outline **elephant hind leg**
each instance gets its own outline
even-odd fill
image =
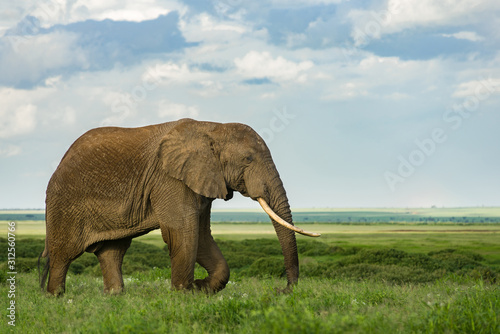
[[[47,290],[49,293],[57,296],[63,294],[65,291],[65,285],[67,272],[72,261],[76,258],[81,255],[81,253],[76,256],[72,258],[69,258],[61,256],[50,256],[49,271],[49,277],[48,281]]]
[[[204,290],[207,292],[217,292],[225,288],[230,276],[230,272],[229,267],[222,253],[210,234],[203,236],[203,238],[200,236],[197,258],[198,263],[207,270],[208,276],[202,280],[196,280],[195,284],[200,290]]]
[[[104,288],[105,293],[115,294],[123,292],[124,288],[122,273],[122,265],[124,256],[131,243],[131,238],[126,238],[124,239],[104,241],[95,253],[99,261],[103,276]]]

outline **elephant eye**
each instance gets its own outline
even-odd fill
[[[244,161],[247,163],[251,163],[253,161],[253,157],[251,156],[245,156]]]

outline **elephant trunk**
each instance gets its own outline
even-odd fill
[[[267,175],[263,193],[263,197],[253,198],[258,201],[266,213],[270,216],[282,249],[288,284],[285,291],[290,291],[293,285],[298,282],[299,272],[298,252],[296,243],[295,232],[310,236],[317,237],[321,234],[305,231],[293,225],[292,214],[286,192],[278,172],[270,156],[269,161],[265,165],[268,169],[264,172],[260,171],[258,175]]]
[[[288,285],[287,284],[287,289],[291,289],[292,286],[298,282],[299,272],[299,266],[298,255],[295,232],[287,227],[279,223],[279,219],[281,219],[293,226],[292,215],[287,196],[281,180],[279,176],[274,179],[269,188],[270,192],[269,197],[269,205],[271,209],[279,218],[270,216],[281,246],[283,253]]]

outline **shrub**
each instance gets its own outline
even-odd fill
[[[472,270],[468,273],[466,272],[461,275],[467,275],[474,279],[481,279],[484,281],[492,284],[497,282],[497,275],[491,268],[485,267],[477,267]]]
[[[484,257],[479,254],[469,251],[464,250],[448,249],[444,249],[444,250],[429,252],[428,255],[431,256],[439,256],[453,254],[460,254],[465,256],[475,261],[485,261]]]
[[[306,256],[323,256],[330,255],[334,252],[332,247],[322,242],[316,241],[303,240],[299,240],[297,243],[299,253]]]
[[[333,261],[323,262],[319,263],[310,261],[312,262],[305,262],[300,265],[300,277],[335,277],[335,272],[337,269],[337,267]]]
[[[341,267],[336,271],[332,271],[329,276],[333,278],[342,278],[367,279],[373,279],[379,281],[384,281],[401,284],[404,283],[421,283],[430,282],[440,278],[446,273],[439,270],[430,272],[420,268],[402,266],[392,265],[382,265],[363,263]]]
[[[485,261],[480,255],[469,252],[458,252],[453,249],[448,249],[438,252],[432,252],[428,255],[439,261],[443,267],[445,267],[448,271],[455,272],[464,269],[473,269],[482,265],[477,261]]]
[[[135,240],[133,240],[128,250],[127,249],[126,257],[127,255],[138,254],[154,254],[160,256],[168,255],[168,249],[166,245],[163,249],[153,245]]]
[[[38,257],[44,249],[45,243],[44,239],[24,239],[20,240],[16,240],[16,258],[31,258]],[[0,252],[0,262],[7,261],[8,254],[7,251],[8,245],[8,240],[5,238],[0,238],[0,249],[6,250],[5,251]]]
[[[128,255],[126,253],[124,260],[124,266],[132,267],[137,264],[139,264],[151,269],[155,267],[160,268],[169,268],[171,264],[170,263],[170,257],[163,252],[159,254],[157,253],[149,253],[141,254],[137,253]]]
[[[16,256],[15,263],[15,269],[17,273],[26,273],[37,269],[38,258],[23,258],[19,257],[18,259]],[[4,272],[8,272],[12,270],[8,270],[7,266],[8,264],[6,260],[4,263],[0,264],[0,271]]]
[[[322,259],[321,262],[307,258],[301,262],[301,277],[315,277],[373,279],[398,283],[421,283],[433,281],[441,278],[451,272],[461,276],[469,276],[489,282],[496,282],[496,274],[494,270],[474,260],[482,258],[471,252],[460,252],[453,250],[449,250],[427,254],[410,253],[394,249],[372,249],[370,250],[357,250],[351,255],[345,255],[340,260],[328,259]],[[346,253],[341,247],[335,249],[337,254]]]
[[[80,274],[87,270],[87,268],[92,268],[97,265],[99,264],[97,257],[93,254],[89,253],[85,253],[81,255],[81,256],[71,263],[69,270],[70,273],[76,274]]]
[[[228,264],[231,269],[238,269],[250,266],[254,261],[262,257],[262,254],[258,253],[246,252],[243,252],[239,253],[232,253],[228,255],[225,255],[226,260]]]
[[[23,239],[16,242],[16,257],[23,258],[31,258],[38,257],[43,251],[45,247],[45,241],[40,239]]]
[[[274,257],[263,257],[265,258],[260,258],[252,263],[248,268],[241,271],[240,274],[241,276],[254,277],[266,277],[271,276],[280,277],[285,275],[284,263],[282,258]]]

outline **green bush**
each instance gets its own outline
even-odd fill
[[[38,258],[17,258],[16,256],[15,263],[15,271],[18,273],[26,273],[37,269]],[[8,272],[12,271],[7,268],[8,263],[6,261],[1,264],[0,265],[0,271],[4,272]]]
[[[491,282],[496,282],[496,274],[494,270],[478,262],[482,257],[471,252],[458,252],[454,250],[448,250],[426,254],[410,253],[394,249],[373,249],[359,251],[352,255],[347,255],[336,261],[325,261],[321,263],[305,263],[301,265],[301,276],[338,278],[342,277],[364,279],[373,279],[401,283],[406,283],[410,282],[417,283],[429,282],[443,277],[449,273],[454,273],[461,276],[469,276]]]
[[[124,262],[123,266],[128,266],[132,267],[136,264],[140,264],[150,269],[155,267],[160,268],[170,268],[170,259],[169,255],[163,252],[161,253],[149,253],[141,254],[137,253],[133,254],[126,254],[124,258]]]
[[[316,241],[303,240],[299,240],[297,243],[299,253],[306,256],[325,256],[330,255],[336,252],[338,250],[322,242]]]
[[[127,249],[126,257],[127,255],[138,254],[149,254],[153,255],[153,254],[161,256],[163,255],[167,255],[168,257],[168,250],[166,247],[163,249],[153,245],[135,240],[133,240],[128,250]]]
[[[36,239],[23,239],[21,240],[16,240],[15,245],[16,254],[16,258],[27,258],[38,257],[44,249],[45,244],[44,240]],[[0,238],[0,249],[5,250],[0,253],[0,262],[7,261],[8,253],[6,250],[8,249],[8,242],[7,238]]]
[[[428,253],[431,257],[440,261],[441,265],[451,272],[456,272],[463,269],[472,269],[483,266],[478,261],[485,261],[480,255],[469,252],[458,252],[452,249],[442,251],[438,252],[434,252]]]
[[[253,262],[248,268],[241,271],[239,276],[248,277],[264,277],[273,276],[280,277],[285,275],[284,263],[282,258],[274,257],[263,257],[265,258],[260,258]]]
[[[0,286],[5,285],[7,285],[7,281],[8,277],[7,275],[7,271],[6,264],[4,267],[4,264],[0,264]]]
[[[256,260],[262,257],[262,254],[258,253],[246,252],[247,253],[241,252],[239,253],[234,253],[224,254],[226,260],[231,270],[236,269],[244,268],[249,266]]]
[[[339,262],[342,265],[356,264],[363,263],[379,264],[390,265],[399,264],[408,257],[408,253],[401,251],[393,249],[381,249],[379,250],[363,250],[354,255],[346,257]]]
[[[126,264],[124,260],[124,263],[122,267],[122,271],[124,275],[130,275],[136,272],[142,272],[150,270],[151,270],[155,267],[152,267],[140,262],[127,262]]]
[[[444,249],[444,250],[429,252],[428,255],[431,256],[441,256],[451,254],[460,254],[471,259],[472,260],[480,262],[485,260],[484,257],[479,254],[471,252],[471,251],[460,250],[452,249]]]
[[[278,240],[274,239],[254,239],[256,240],[230,241],[216,241],[223,254],[236,253],[254,253],[261,254],[261,256],[276,255],[282,255],[282,251]]]
[[[97,257],[93,254],[89,253],[85,253],[71,263],[69,270],[70,273],[76,274],[80,274],[84,272],[89,268],[91,268],[99,264]]]
[[[27,258],[38,257],[43,251],[45,247],[45,241],[38,239],[22,239],[16,242],[16,257],[23,258]]]
[[[473,279],[477,280],[481,279],[484,281],[492,284],[497,282],[497,275],[491,268],[485,267],[477,267],[479,268],[474,268],[468,275],[469,276]],[[468,274],[466,273],[461,275],[463,276]]]
[[[82,264],[77,262],[72,262],[68,271],[69,273],[76,274],[82,274],[85,270],[86,269]]]
[[[337,267],[335,261],[329,261],[325,262],[306,262],[301,264],[299,269],[301,277],[323,277],[332,278],[336,276]]]
[[[334,271],[330,272],[329,278],[351,278],[364,280],[367,279],[373,279],[379,281],[385,281],[399,284],[408,283],[421,283],[430,282],[443,277],[445,272],[441,270],[430,272],[420,268],[392,265],[382,265],[363,263],[341,267]]]

